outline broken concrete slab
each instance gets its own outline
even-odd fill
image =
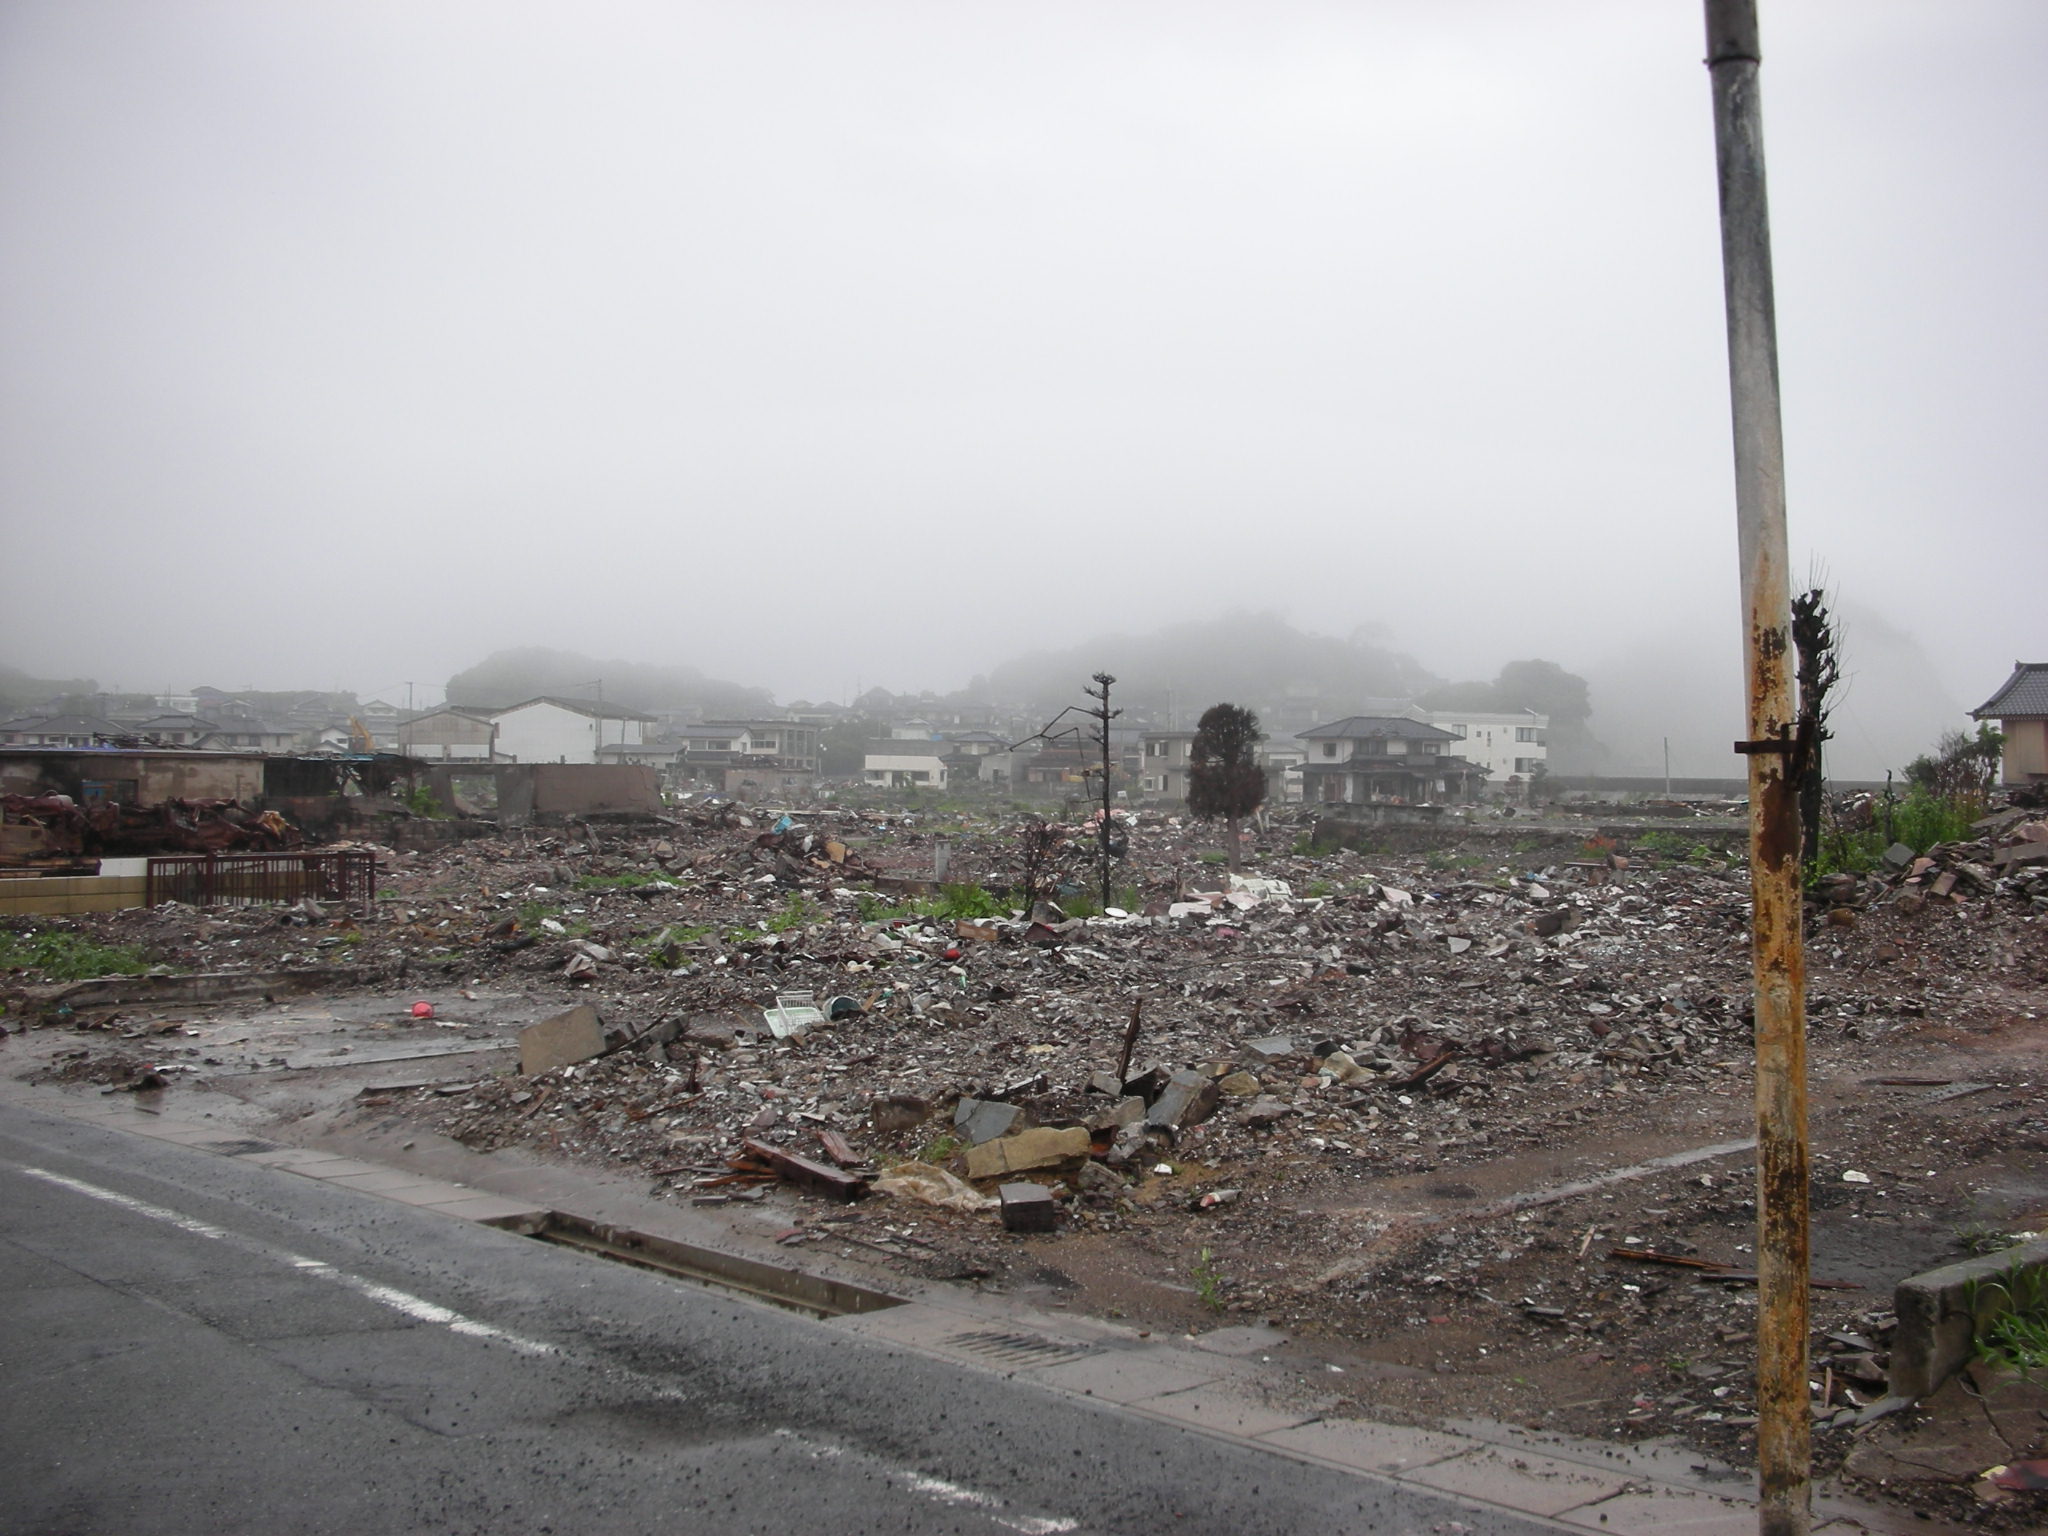
[[[28,989],[32,1003],[48,1010],[64,1007],[76,1009],[147,1004],[200,1004],[241,999],[266,998],[310,992],[336,992],[363,985],[366,978],[357,970],[340,968],[311,968],[287,971],[205,973],[179,976],[152,974],[98,978],[67,984],[51,989]]]
[[[955,1107],[954,1126],[968,1145],[975,1146],[1009,1134],[1022,1118],[1023,1111],[1014,1104],[993,1100],[962,1098]]]
[[[1200,1073],[1185,1069],[1173,1073],[1151,1108],[1147,1118],[1148,1125],[1164,1128],[1179,1128],[1197,1125],[1208,1119],[1214,1112],[1220,1096],[1218,1085],[1211,1079]]]
[[[522,1031],[519,1037],[520,1071],[527,1075],[535,1075],[591,1059],[603,1053],[606,1047],[603,1028],[596,1008],[589,1004],[583,1004],[544,1020]]]
[[[1271,1064],[1285,1059],[1294,1054],[1295,1046],[1291,1036],[1277,1035],[1260,1038],[1245,1042],[1243,1049],[1263,1064]]]
[[[1054,1128],[1043,1127],[1023,1131],[969,1148],[967,1155],[967,1172],[970,1179],[991,1178],[1007,1173],[1054,1166],[1088,1157],[1091,1147],[1090,1133],[1083,1127]]]

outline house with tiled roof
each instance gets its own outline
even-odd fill
[[[1296,734],[1308,750],[1301,771],[1305,801],[1317,803],[1373,803],[1428,804],[1469,801],[1477,797],[1487,770],[1445,750],[1458,740],[1451,732],[1409,716],[1350,716]]]
[[[1996,720],[2004,737],[2001,778],[2009,786],[2048,782],[2048,663],[2015,662],[2013,674],[1988,700],[1970,713],[1977,721]]]

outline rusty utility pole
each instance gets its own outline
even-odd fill
[[[1097,728],[1100,747],[1102,783],[1100,839],[1100,902],[1105,912],[1112,903],[1111,872],[1111,826],[1112,792],[1110,724],[1122,711],[1109,709],[1110,690],[1116,679],[1107,673],[1099,672],[1092,675],[1096,688],[1083,690],[1098,703],[1094,709],[1084,711],[1099,722]]]
[[[1704,0],[1716,136],[1746,655],[1747,740],[1736,745],[1749,762],[1756,1072],[1758,1241],[1757,1407],[1760,1536],[1806,1536],[1811,1516],[1808,1351],[1809,1224],[1800,842],[1797,794],[1803,744],[1795,733],[1782,430],[1759,85],[1760,50],[1756,0]]]

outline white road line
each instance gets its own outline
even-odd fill
[[[345,1285],[369,1299],[420,1322],[444,1326],[459,1334],[499,1341],[525,1354],[557,1355],[556,1347],[497,1328],[411,1294],[338,1269],[326,1262],[290,1253],[167,1208],[52,1171],[24,1166],[21,1170],[31,1176],[202,1237],[230,1243],[281,1261],[300,1271]],[[882,1464],[884,1471],[914,1493],[945,1505],[977,1509],[996,1524],[1026,1536],[1064,1536],[1079,1529],[1078,1522],[1068,1518],[1007,1515],[1000,1497],[915,1471]],[[845,1455],[844,1448],[813,1442],[787,1429],[775,1433],[794,1441],[814,1457],[827,1460]],[[682,1395],[667,1387],[662,1395]]]
[[[23,1167],[28,1175],[206,1238],[228,1242],[275,1259],[305,1273],[345,1285],[370,1300],[418,1321],[443,1326],[458,1334],[501,1342],[522,1353],[547,1356],[556,1353],[554,1346],[495,1327],[403,1291],[339,1269],[327,1263],[277,1249],[219,1227],[121,1193],[40,1168]]]
[[[1078,1522],[1069,1518],[1015,1516],[996,1513],[1005,1507],[1001,1497],[918,1472],[881,1463],[883,1471],[912,1491],[943,1504],[982,1510],[996,1524],[1028,1536],[1062,1536],[1078,1529]],[[784,1428],[775,1432],[778,1436],[792,1441],[816,1459],[837,1459],[845,1454],[844,1448],[815,1442]]]

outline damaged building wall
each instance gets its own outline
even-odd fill
[[[214,752],[94,751],[39,751],[32,749],[0,749],[0,793],[28,795],[62,794],[82,803],[106,800],[128,805],[152,806],[171,800],[228,800],[253,802],[264,792],[264,757]]]
[[[660,814],[662,807],[657,772],[645,765],[549,764],[502,764],[496,769],[500,819],[505,826],[576,816],[625,813]],[[479,764],[465,769],[472,774],[481,770]]]

